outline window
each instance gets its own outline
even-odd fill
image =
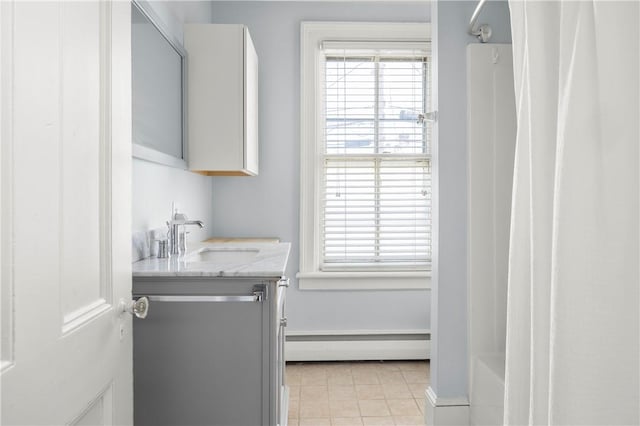
[[[431,169],[429,125],[425,119],[429,100],[428,24],[303,23],[303,72],[301,203],[301,268],[298,276],[301,288],[427,288],[431,259]]]
[[[320,270],[364,270],[375,269],[404,270],[427,269],[430,262],[430,168],[426,127],[424,121],[426,101],[427,56],[405,53],[397,57],[387,57],[365,52],[357,56],[345,50],[341,57],[331,52],[325,56],[324,91],[323,99],[325,116],[322,163],[321,219],[320,230],[322,241]]]

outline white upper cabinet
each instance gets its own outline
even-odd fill
[[[187,53],[187,70],[188,164],[190,170],[207,175],[258,175],[258,58],[247,27],[242,25],[202,24],[187,24],[185,28],[184,42]]]

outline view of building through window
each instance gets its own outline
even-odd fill
[[[325,64],[324,110],[325,119],[323,165],[322,218],[321,227],[323,240],[322,269],[387,269],[391,270],[414,269],[428,269],[431,257],[431,180],[429,136],[428,126],[424,119],[428,93],[428,59],[423,56],[385,57],[375,56],[345,56],[327,56]]]

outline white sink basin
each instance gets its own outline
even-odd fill
[[[205,247],[190,255],[186,260],[190,262],[227,263],[245,263],[252,262],[256,257],[259,252],[259,249],[253,248],[217,248]]]

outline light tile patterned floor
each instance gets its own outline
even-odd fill
[[[296,362],[286,363],[286,378],[290,392],[289,426],[359,426],[380,425],[405,426],[424,425],[424,406],[425,390],[428,385],[430,374],[428,361],[363,361],[359,362]]]

